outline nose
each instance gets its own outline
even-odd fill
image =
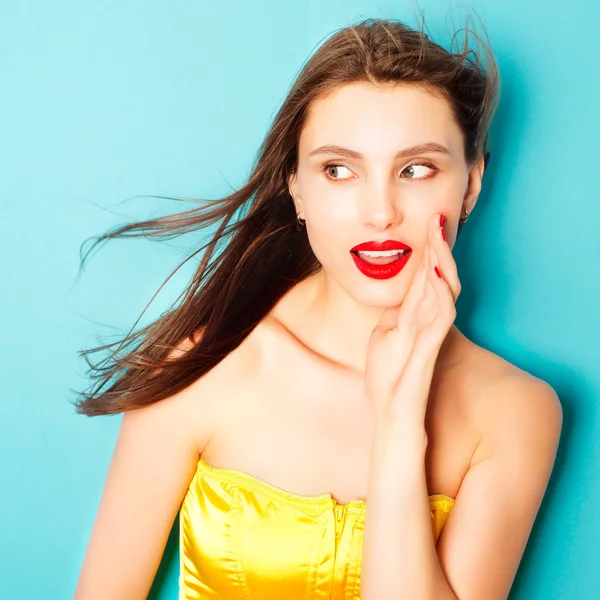
[[[368,228],[378,231],[383,231],[395,227],[403,221],[403,214],[397,188],[394,184],[394,182],[382,177],[374,179],[364,185],[360,200],[360,217],[363,224]]]

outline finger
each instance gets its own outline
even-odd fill
[[[440,213],[436,213],[432,218],[430,224],[430,243],[433,253],[431,260],[435,264],[451,289],[454,302],[456,302],[461,290],[461,284],[458,275],[457,266],[449,246],[444,239],[443,229],[439,224]]]
[[[437,319],[440,323],[440,327],[445,333],[456,317],[456,310],[455,301],[452,293],[452,289],[444,277],[439,277],[435,271],[435,268],[432,268],[428,276],[428,280],[435,291],[438,299],[438,306]]]
[[[396,326],[400,326],[401,322],[410,323],[413,321],[417,309],[425,294],[427,283],[427,272],[430,267],[428,252],[429,243],[427,241],[427,246],[424,251],[419,266],[416,271],[408,291],[402,304],[400,312],[398,314],[398,321]]]
[[[400,326],[402,322],[411,322],[414,314],[415,308],[422,297],[427,280],[427,271],[428,265],[424,263],[426,261],[422,259],[414,275],[404,299],[399,305],[386,307],[382,315],[375,328],[380,333],[384,333],[389,330]],[[426,253],[423,257],[426,258]]]
[[[430,273],[434,271],[434,264],[431,260],[431,255],[432,251],[430,250],[427,254],[428,258],[427,263],[427,271],[426,282],[423,295],[418,306],[418,313],[419,325],[428,325],[437,317],[439,301],[438,293],[432,283],[431,277]]]
[[[374,330],[377,330],[381,333],[393,328],[396,327],[398,319],[398,314],[400,310],[401,305],[386,307],[383,313]]]
[[[413,280],[405,298],[400,305],[386,307],[375,329],[382,333],[391,329],[402,327],[404,323],[410,323],[416,307],[421,297],[418,288],[423,287],[426,280],[425,270],[421,275]]]
[[[449,246],[445,238],[444,228],[439,225],[439,221],[434,221],[434,225],[431,237],[432,246],[435,251],[438,269],[449,286],[451,290],[454,302],[456,302],[461,290],[461,285],[458,274],[457,266]],[[438,217],[442,216],[438,214]]]

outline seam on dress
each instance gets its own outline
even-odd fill
[[[357,589],[359,585],[359,572],[362,567],[362,546],[363,542],[364,524],[360,522],[364,519],[365,511],[365,507],[362,507],[361,513],[358,516],[352,530],[352,543],[355,549],[353,553],[350,554],[350,563],[353,567],[352,576],[353,578],[351,595],[349,596],[349,600],[355,600],[357,597]],[[360,551],[359,556],[355,555]]]
[[[241,510],[241,493],[235,485],[232,489],[233,500],[231,510],[231,519],[230,523],[231,527],[230,545],[232,550],[232,561],[235,569],[236,579],[242,595],[239,597],[242,599],[251,600],[251,596],[248,589],[247,580],[244,574],[241,555],[242,555],[240,546],[241,538],[239,534],[239,514]]]
[[[311,578],[313,582],[312,589],[312,599],[315,595],[316,584],[319,565],[317,564],[316,568],[314,568],[315,558],[315,553],[317,553],[317,549],[320,549],[320,545],[317,546],[315,533],[317,520],[313,514],[312,527],[312,533],[313,545],[311,553],[311,557],[308,576],[307,577],[305,590],[304,595],[305,600],[310,600],[309,591],[309,587],[311,584]]]

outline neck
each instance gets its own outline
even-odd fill
[[[273,316],[312,353],[325,360],[359,375],[364,375],[369,337],[383,314],[385,307],[367,306],[358,303],[337,286],[331,285],[322,270],[293,287],[273,310]],[[435,366],[441,366],[452,360],[455,343],[461,335],[458,329],[453,325],[443,343]]]

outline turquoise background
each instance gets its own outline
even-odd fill
[[[184,253],[183,241],[120,240],[101,247],[76,282],[81,242],[121,223],[187,208],[145,195],[218,197],[243,183],[262,137],[301,64],[323,37],[345,24],[366,17],[398,17],[414,25],[410,2],[238,0],[110,0],[91,2],[4,2],[0,12],[0,195],[1,317],[2,321],[0,431],[3,483],[0,489],[0,599],[71,598],[95,516],[121,417],[90,418],[74,415],[69,388],[84,389],[88,384],[78,350],[110,341],[127,332]],[[555,386],[564,406],[564,430],[556,467],[510,597],[531,600],[598,598],[600,587],[600,510],[599,336],[598,139],[600,132],[600,54],[597,43],[600,4],[592,0],[564,3],[551,0],[471,1],[486,25],[499,64],[503,83],[501,105],[491,131],[492,158],[480,200],[454,249],[463,285],[456,323],[470,338]],[[174,529],[150,597],[171,600],[177,598],[177,541]],[[189,267],[173,277],[148,308],[139,326],[158,316],[188,281]],[[420,2],[432,32],[444,30],[449,1]],[[459,8],[452,13],[459,27],[466,12]]]

